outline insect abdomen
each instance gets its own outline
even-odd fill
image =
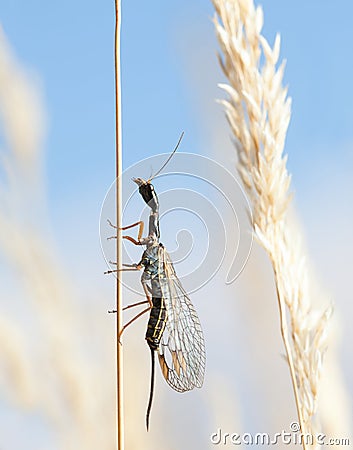
[[[152,300],[153,305],[151,310],[145,338],[149,346],[153,350],[157,350],[165,327],[167,318],[165,305],[163,299],[158,297],[153,297]]]

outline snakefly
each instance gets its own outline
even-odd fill
[[[148,307],[139,313],[122,328],[119,338],[128,325],[147,312],[150,314],[145,338],[150,349],[151,359],[151,375],[150,392],[146,416],[146,428],[149,429],[149,419],[153,398],[155,371],[155,354],[157,353],[162,373],[168,384],[176,391],[183,392],[191,390],[195,387],[200,388],[203,383],[205,368],[205,350],[203,333],[198,316],[190,299],[177,276],[169,254],[160,240],[159,219],[159,203],[157,195],[151,181],[162,171],[176,151],[184,134],[183,132],[175,148],[163,166],[147,181],[141,178],[132,179],[138,186],[139,192],[143,199],[150,209],[148,235],[142,238],[144,223],[140,221],[121,229],[126,230],[138,225],[139,229],[137,239],[127,235],[122,237],[135,245],[146,246],[139,264],[124,264],[124,268],[119,270],[143,270],[141,280],[146,300],[127,306],[124,309],[148,303]]]

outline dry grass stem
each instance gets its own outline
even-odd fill
[[[220,63],[229,83],[220,85],[230,97],[222,102],[233,134],[238,156],[238,171],[252,203],[253,211],[253,228],[256,239],[268,253],[274,271],[280,316],[281,330],[292,380],[299,421],[303,434],[315,431],[314,418],[317,408],[319,384],[326,345],[328,324],[331,308],[318,312],[313,310],[307,284],[305,258],[300,246],[299,237],[290,226],[288,219],[290,177],[286,168],[286,157],[283,153],[286,134],[291,114],[291,102],[287,95],[287,89],[282,86],[284,62],[277,67],[280,49],[280,38],[277,34],[273,48],[261,34],[263,23],[263,13],[261,7],[255,8],[252,0],[213,0],[218,17],[215,21],[216,32],[222,52]]]
[[[115,0],[115,14],[116,18],[115,33],[115,83],[116,105],[116,223],[117,227],[116,252],[116,261],[121,265],[122,255],[122,241],[120,229],[121,225],[122,195],[122,130],[121,107],[121,57],[120,53],[121,38],[121,0]],[[116,346],[117,351],[116,355],[117,365],[117,450],[124,450],[124,417],[123,394],[123,353],[122,346],[119,341],[120,331],[122,327],[122,284],[120,278],[116,278],[116,309],[117,313],[116,328]]]

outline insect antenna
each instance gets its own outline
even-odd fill
[[[146,415],[146,424],[147,432],[149,429],[149,420],[152,403],[154,390],[155,369],[155,351],[151,348],[150,347],[151,355],[151,376],[150,393],[148,405]]]
[[[184,131],[183,131],[180,136],[178,141],[174,149],[165,162],[159,170],[148,180],[149,182],[154,178],[164,169],[171,159],[177,150],[184,135]]]

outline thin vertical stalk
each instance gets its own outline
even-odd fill
[[[290,372],[295,402],[300,428],[302,435],[304,435],[307,433],[306,426],[303,416],[300,400],[296,371],[294,365],[291,347],[288,336],[288,326],[286,312],[285,301],[281,295],[278,284],[276,281],[276,290],[278,302],[280,317],[280,323],[281,333],[285,349]],[[275,276],[275,280],[279,280],[279,275],[273,258],[271,258],[274,272]],[[303,450],[307,449],[306,441],[304,436],[302,442]]]
[[[116,248],[117,268],[121,269],[121,258],[122,254],[121,243],[121,215],[122,193],[121,177],[122,171],[122,134],[121,111],[121,77],[120,54],[121,15],[121,0],[115,0],[115,13],[116,17],[115,34],[115,82],[116,104],[116,217],[117,231]],[[116,343],[117,357],[117,450],[124,450],[124,430],[123,407],[123,356],[122,347],[118,338],[122,325],[122,285],[119,276],[117,276],[116,289],[116,301],[117,321],[116,325],[117,335]]]

